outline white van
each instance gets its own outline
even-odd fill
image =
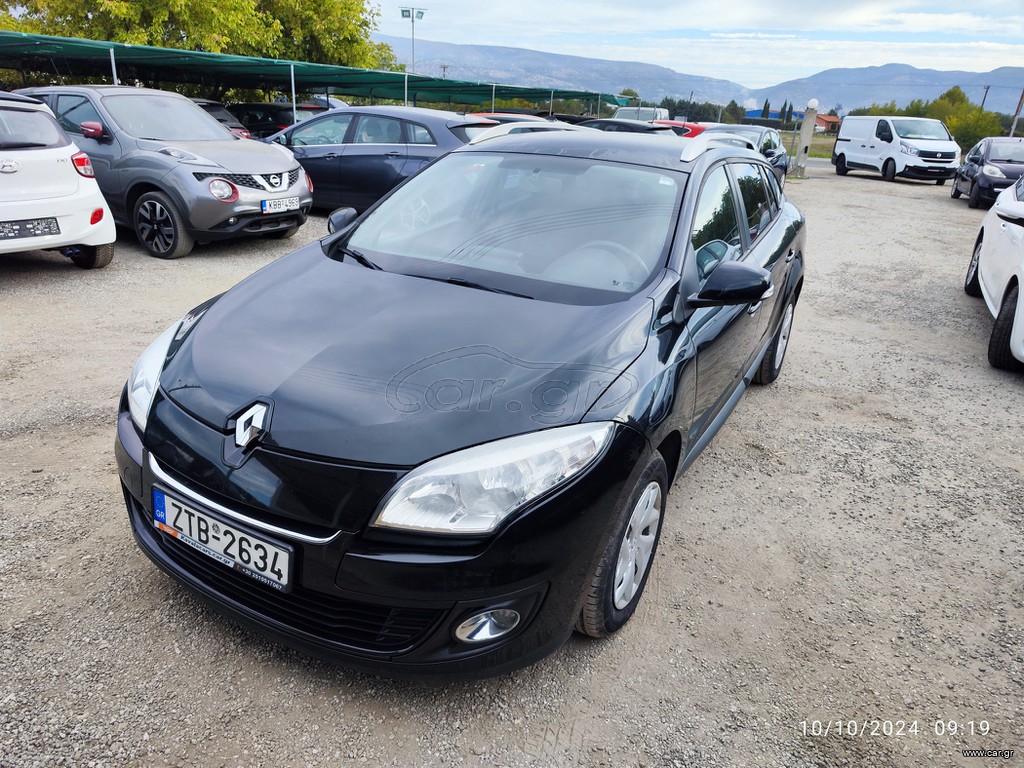
[[[615,119],[621,118],[648,121],[657,120],[665,120],[669,119],[669,114],[668,110],[664,108],[648,107],[620,107],[615,110],[612,117]]]
[[[940,185],[954,176],[960,163],[960,149],[944,124],[935,119],[897,116],[847,116],[842,120],[832,155],[832,162],[838,175],[846,175],[849,170],[869,170],[881,173],[885,180],[892,181],[898,176],[912,179],[931,180]]]

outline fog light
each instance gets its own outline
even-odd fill
[[[103,219],[104,213],[103,208],[97,208],[92,211],[90,218],[90,224],[94,225],[98,223]]]
[[[458,625],[455,631],[455,635],[460,641],[468,643],[481,643],[495,640],[507,634],[517,627],[521,619],[520,615],[517,611],[510,609],[498,609],[487,611],[471,616]]]

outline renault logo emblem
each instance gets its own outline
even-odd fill
[[[238,447],[245,448],[257,439],[265,430],[265,421],[268,410],[267,406],[261,403],[256,403],[247,410],[237,419],[235,430],[235,442]]]
[[[20,163],[16,160],[8,158],[0,160],[0,173],[11,174],[9,173],[14,173],[20,170]]]

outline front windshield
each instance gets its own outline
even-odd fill
[[[346,244],[387,269],[431,278],[470,281],[492,288],[566,303],[602,303],[619,300],[641,289],[664,263],[676,222],[685,174],[597,160],[544,155],[459,152],[446,156],[410,180],[372,212],[351,235]]]
[[[1024,163],[1024,142],[992,142],[990,146],[989,157],[989,162],[1014,163]]]
[[[227,129],[207,112],[192,102],[170,94],[148,93],[110,95],[103,98],[103,104],[121,129],[135,138],[168,141],[201,140],[224,140],[234,138]]]
[[[937,120],[911,119],[893,119],[892,123],[898,136],[905,139],[950,141],[951,137],[944,124]]]

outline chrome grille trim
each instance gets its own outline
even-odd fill
[[[277,536],[310,544],[323,545],[328,544],[341,535],[341,530],[325,538],[311,536],[299,533],[252,518],[235,511],[209,499],[197,493],[176,480],[164,471],[153,456],[149,454],[149,467],[158,480],[172,490],[181,495],[187,500],[191,500],[211,510],[244,524]]]

